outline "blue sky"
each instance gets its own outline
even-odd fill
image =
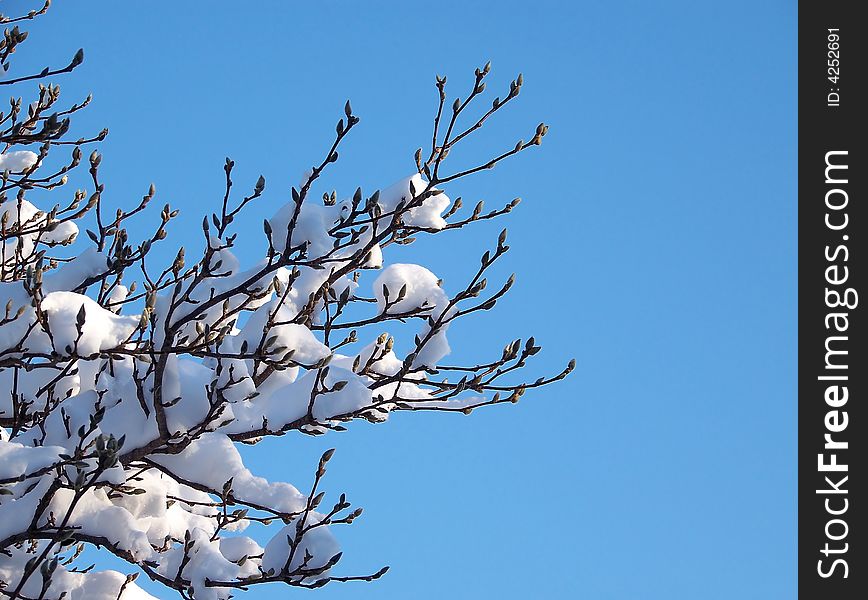
[[[377,427],[362,424],[325,439],[286,436],[250,449],[248,463],[258,473],[307,487],[319,452],[337,446],[325,488],[367,508],[362,520],[337,532],[344,546],[343,572],[371,572],[388,563],[393,570],[377,584],[332,585],[316,593],[323,598],[407,598],[768,599],[796,596],[796,2],[501,2],[488,4],[379,2],[237,3],[58,2],[46,18],[31,26],[32,47],[47,39],[57,64],[84,45],[87,59],[75,76],[57,79],[70,102],[93,91],[93,106],[76,120],[78,131],[112,130],[101,147],[108,200],[130,206],[154,181],[160,198],[183,210],[173,238],[182,244],[221,196],[223,157],[235,159],[237,187],[251,187],[261,172],[268,179],[267,208],[238,223],[252,262],[262,218],[288,199],[288,190],[323,152],[347,97],[362,120],[326,184],[344,194],[381,187],[411,172],[413,150],[428,142],[435,101],[434,74],[448,74],[453,93],[466,94],[474,68],[492,60],[491,90],[501,90],[521,70],[526,82],[519,101],[463,152],[468,160],[529,138],[539,120],[552,126],[542,148],[446,191],[495,206],[520,195],[525,202],[505,221],[427,240],[387,257],[388,262],[424,261],[454,291],[506,224],[513,249],[498,274],[519,273],[515,291],[492,312],[449,330],[458,359],[485,358],[515,337],[533,335],[544,347],[530,373],[534,378],[574,357],[579,366],[566,382],[526,396],[518,405],[477,412],[472,416],[406,414]],[[16,66],[44,67],[43,59],[23,49]],[[248,594],[254,598],[283,598],[294,593],[278,587]]]

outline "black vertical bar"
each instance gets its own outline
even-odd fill
[[[844,600],[868,597],[868,534],[864,532],[867,482],[864,468],[868,393],[868,368],[863,350],[868,334],[860,301],[868,302],[868,265],[864,251],[868,228],[865,206],[867,169],[864,150],[868,104],[861,79],[868,77],[865,40],[868,36],[868,25],[857,16],[858,2],[813,1],[799,3],[799,99],[799,230],[799,540],[798,557],[799,591],[803,598]]]

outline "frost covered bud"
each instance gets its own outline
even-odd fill
[[[185,264],[185,250],[183,246],[179,250],[174,261],[172,266],[172,270],[175,276],[184,268]]]

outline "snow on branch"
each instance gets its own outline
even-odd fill
[[[50,79],[73,71],[84,60],[81,50],[67,64],[0,80],[0,85],[36,86],[37,96],[28,106],[15,97],[0,115],[0,596],[12,599],[84,598],[101,600],[152,598],[135,583],[141,574],[189,599],[218,600],[265,582],[313,589],[331,582],[372,581],[386,572],[342,576],[336,569],[342,555],[332,528],[351,523],[362,514],[344,496],[327,501],[320,487],[333,451],[323,454],[308,489],[261,478],[246,468],[238,445],[285,434],[321,435],[345,430],[350,421],[384,422],[394,411],[441,411],[469,413],[477,407],[516,401],[527,391],[566,377],[574,363],[548,376],[525,380],[522,367],[540,350],[534,339],[511,341],[478,364],[448,365],[450,328],[467,316],[492,309],[514,281],[489,282],[489,269],[509,251],[505,229],[476,264],[468,282],[445,282],[425,266],[394,261],[389,253],[423,235],[433,236],[504,215],[517,206],[518,198],[486,213],[482,202],[464,212],[461,198],[451,199],[445,187],[540,144],[548,129],[541,123],[529,137],[460,171],[449,171],[446,156],[520,94],[523,81],[519,74],[504,95],[478,110],[490,66],[476,70],[473,86],[463,100],[447,101],[446,78],[437,77],[438,102],[430,150],[416,152],[414,173],[381,190],[340,197],[334,191],[317,192],[322,173],[337,161],[340,144],[360,124],[348,101],[325,152],[299,186],[269,210],[264,204],[266,181],[261,176],[241,198],[233,193],[233,160],[224,163],[225,194],[219,209],[201,222],[201,242],[176,249],[171,264],[156,266],[151,250],[169,243],[170,224],[179,212],[166,204],[157,216],[148,210],[157,193],[153,186],[130,208],[113,209],[100,178],[101,154],[88,148],[108,134],[67,140],[71,117],[91,101],[59,107],[60,90]],[[254,204],[266,212],[258,261],[235,256],[233,222],[239,213]],[[46,5],[20,17],[0,17],[6,29],[0,44],[0,67],[7,72],[11,55],[28,37],[19,25],[45,13]],[[90,545],[128,562],[131,574],[80,567],[81,554]],[[66,194],[67,177],[82,164],[89,188]],[[151,230],[129,224],[138,213],[155,216]],[[263,544],[244,532],[252,524],[271,532]],[[412,338],[396,343],[394,335],[406,331],[410,322]]]

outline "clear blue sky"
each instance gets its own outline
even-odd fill
[[[544,345],[534,376],[575,356],[579,366],[566,383],[527,396],[518,405],[477,412],[471,417],[410,414],[325,439],[287,436],[248,451],[249,466],[260,473],[306,487],[318,452],[337,446],[325,488],[367,507],[358,524],[337,531],[345,549],[342,572],[367,572],[389,563],[393,571],[377,584],[332,585],[316,594],[322,598],[393,598],[780,599],[796,597],[796,2],[519,2],[503,0],[486,6],[457,3],[241,2],[60,2],[31,30],[34,40],[49,38],[58,63],[84,45],[87,59],[75,76],[58,80],[69,100],[94,92],[93,106],[75,122],[82,132],[110,126],[102,168],[110,200],[130,206],[154,181],[158,194],[184,211],[174,239],[181,244],[220,197],[224,156],[236,159],[238,187],[251,187],[261,172],[268,179],[268,213],[288,198],[288,189],[323,152],[347,97],[362,120],[328,183],[347,195],[358,185],[369,191],[410,173],[413,150],[427,142],[435,99],[434,74],[441,73],[464,95],[474,68],[493,60],[492,87],[503,88],[521,70],[526,83],[518,103],[471,147],[474,152],[510,146],[544,120],[552,126],[542,149],[448,191],[497,204],[520,195],[525,201],[507,220],[513,249],[501,274],[518,271],[516,291],[494,312],[449,330],[459,358],[483,358],[514,337],[532,334]],[[406,262],[441,249],[427,264],[451,286],[463,281],[500,228],[498,223],[450,236],[443,247],[421,242],[388,260]],[[261,212],[240,222],[242,235],[260,235]],[[278,587],[249,594],[252,598],[283,598],[298,593]],[[45,65],[23,49],[18,64]]]

